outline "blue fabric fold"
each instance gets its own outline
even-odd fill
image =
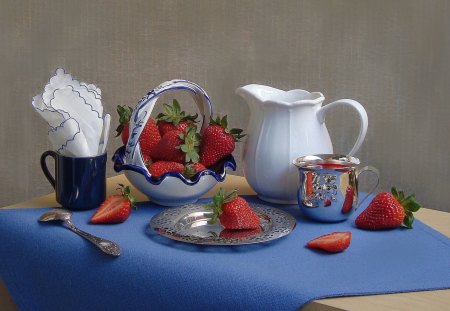
[[[248,200],[278,207],[292,214],[297,220],[297,227],[290,235],[275,241],[253,245],[231,246],[204,246],[181,243],[155,234],[149,227],[150,219],[165,208],[147,202],[138,204],[138,208],[125,223],[116,225],[93,225],[88,222],[94,211],[75,212],[72,221],[83,230],[116,242],[122,247],[122,255],[116,258],[106,255],[85,240],[56,223],[38,223],[37,218],[49,209],[0,210],[0,275],[20,310],[269,310],[295,310],[312,300],[329,297],[444,289],[450,288],[450,239],[419,221],[414,222],[414,230],[400,229],[384,231],[365,231],[354,227],[355,214],[346,222],[328,224],[312,222],[304,219],[298,207],[269,204],[250,196]],[[345,252],[337,254],[327,254],[305,248],[306,242],[320,235],[336,231],[352,231],[352,243]]]

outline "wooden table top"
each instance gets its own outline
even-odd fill
[[[404,293],[380,295],[362,296],[331,298],[317,300],[310,303],[303,307],[302,310],[309,311],[364,310],[368,311],[391,310],[449,310],[450,306],[450,289],[448,290],[428,291]],[[438,211],[423,208],[416,213],[416,218],[450,238],[450,213]],[[219,184],[203,197],[208,197],[217,192],[219,187],[230,188],[237,188],[240,195],[250,195],[255,193],[248,184],[244,177],[228,175],[226,181]],[[52,207],[59,206],[55,199],[55,193],[47,195],[23,202],[4,207],[2,209],[25,208]],[[18,310],[3,284],[0,284],[0,305],[2,310],[7,311],[14,311]],[[107,195],[116,193],[117,183],[130,184],[124,175],[119,175],[107,179]],[[138,201],[146,201],[149,199],[132,186],[132,192],[136,197]]]

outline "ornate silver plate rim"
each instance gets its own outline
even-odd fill
[[[245,238],[225,238],[220,236],[220,232],[224,229],[220,224],[212,225],[208,224],[206,215],[212,213],[202,207],[206,204],[191,204],[165,210],[152,217],[150,223],[150,227],[157,233],[170,239],[193,244],[210,245],[240,245],[260,243],[271,241],[285,236],[291,233],[294,229],[296,225],[296,221],[294,217],[288,213],[280,209],[271,207],[260,203],[255,203],[249,202],[250,207],[259,215],[261,222],[261,232]]]

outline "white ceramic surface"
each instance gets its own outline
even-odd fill
[[[333,146],[325,124],[325,115],[330,108],[340,105],[346,105],[355,109],[359,116],[361,123],[359,134],[355,144],[348,155],[352,155],[359,149],[366,135],[368,120],[366,112],[360,103],[350,99],[342,99],[321,107],[325,98],[322,93],[316,92],[311,93],[300,89],[285,91],[262,85],[252,84],[237,89],[236,92],[246,100],[250,109],[250,120],[247,131],[247,137],[244,147],[244,173],[249,183],[261,199],[274,203],[291,204],[297,204],[298,175],[296,167],[291,162],[298,157],[307,155],[333,153]]]
[[[227,166],[235,169],[235,163],[233,158],[230,162],[225,161],[221,168],[220,172],[215,172],[211,170],[206,170],[200,174],[195,181],[188,180],[178,173],[169,173],[160,180],[154,180],[151,176],[143,162],[142,156],[140,150],[139,138],[145,126],[158,99],[163,93],[174,90],[185,91],[191,95],[197,106],[202,117],[202,125],[200,131],[201,134],[207,126],[212,113],[212,106],[209,98],[203,89],[195,83],[184,80],[171,80],[163,83],[151,91],[141,99],[134,110],[130,120],[130,135],[124,151],[117,151],[114,157],[116,171],[120,171],[124,170],[127,177],[132,184],[140,191],[147,195],[149,199],[161,205],[170,206],[176,206],[196,202],[200,197],[211,189],[219,181],[224,181]]]

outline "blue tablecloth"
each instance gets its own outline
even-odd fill
[[[228,247],[220,246],[199,246],[173,241],[153,233],[148,227],[151,217],[164,208],[141,202],[137,212],[133,212],[128,221],[118,225],[92,225],[87,223],[94,211],[76,212],[73,222],[82,229],[119,243],[123,254],[117,258],[107,256],[79,236],[54,223],[42,224],[36,220],[46,209],[0,210],[0,275],[18,306],[22,310],[254,310],[294,310],[312,300],[326,297],[389,293],[450,288],[450,239],[416,220],[413,230],[400,229],[378,232],[359,230],[353,225],[355,216],[343,223],[327,224],[313,223],[304,219],[297,206],[280,206],[297,218],[297,227],[291,234],[277,241],[254,245]],[[352,231],[352,245],[343,253],[329,255],[305,248],[305,243],[312,238],[335,231]],[[248,197],[252,201],[259,201],[254,197]]]

